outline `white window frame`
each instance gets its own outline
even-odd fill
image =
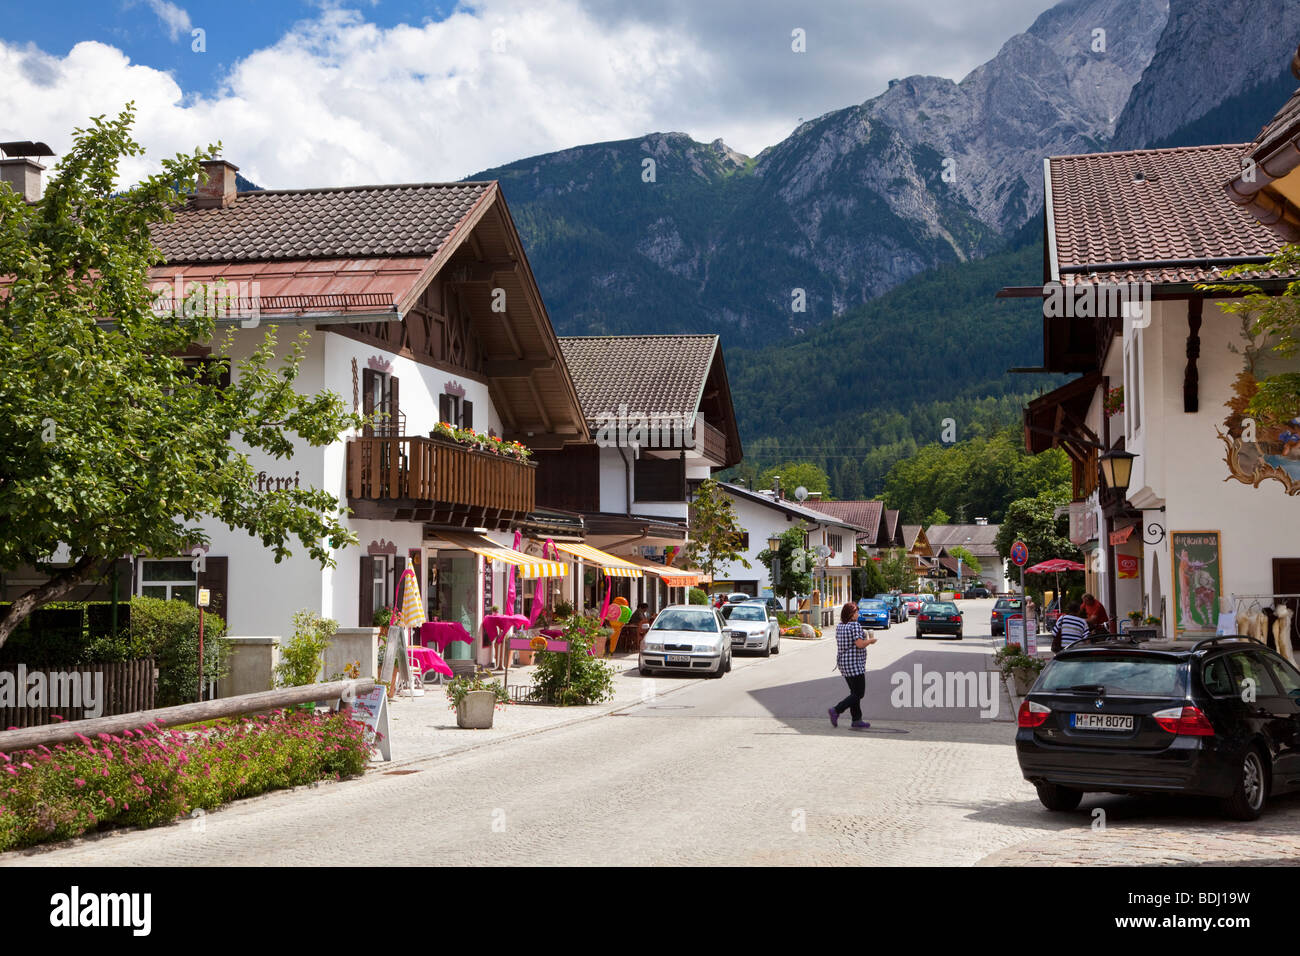
[[[144,596],[144,587],[166,587],[166,596],[162,600],[181,599],[173,597],[172,592],[174,588],[192,587],[197,598],[198,584],[198,572],[193,570],[193,559],[187,557],[171,559],[140,558],[138,570],[136,577],[136,596]],[[175,564],[185,564],[193,575],[192,579],[174,581],[170,580],[153,580],[146,578],[145,571],[147,565],[160,563]]]

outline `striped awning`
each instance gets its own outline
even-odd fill
[[[555,547],[587,563],[599,566],[607,576],[636,578],[643,575],[644,569],[623,558],[617,557],[585,544],[579,543],[556,542]]]
[[[450,532],[438,532],[438,538],[458,547],[471,551],[493,561],[500,561],[516,566],[522,578],[531,578],[568,575],[568,565],[564,562],[544,559],[517,551],[511,548],[499,545],[487,538]]]
[[[698,586],[701,580],[701,575],[697,572],[688,571],[632,557],[630,560],[663,579],[669,587],[693,587]]]

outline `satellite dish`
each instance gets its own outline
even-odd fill
[[[806,500],[809,493],[806,487],[800,486],[795,489],[795,496],[797,500],[802,501]]]
[[[828,558],[832,553],[832,549],[825,545],[819,545],[815,547],[815,552],[819,558]]]

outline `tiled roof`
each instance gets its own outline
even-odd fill
[[[843,501],[828,501],[806,502],[807,507],[831,516],[861,528],[866,529],[866,533],[858,536],[859,543],[868,546],[875,546],[884,507],[884,502],[876,500],[845,500]]]
[[[910,525],[904,524],[902,528],[904,547],[909,550],[915,546],[922,529],[922,525]]]
[[[1188,283],[1218,278],[1225,267],[1199,263],[1139,266],[1070,274],[1068,267],[1095,264],[1234,257],[1270,257],[1280,244],[1273,232],[1225,196],[1222,185],[1240,171],[1244,145],[1219,145],[1054,157],[1049,160],[1051,209],[1056,264],[1062,270],[1060,280],[1065,283],[1114,282]]]
[[[933,525],[926,529],[926,536],[932,548],[936,553],[942,548],[950,549],[960,546],[965,548],[977,557],[997,556],[996,538],[1000,525],[994,524],[946,524]]]
[[[743,498],[810,521],[842,525],[856,531],[859,528],[848,521],[826,513],[812,507],[812,502],[800,503],[783,498],[775,499],[769,495],[726,482],[720,482],[723,489],[739,498]],[[860,533],[857,538],[862,538]]]
[[[179,210],[174,221],[155,225],[152,236],[169,263],[193,262],[434,255],[492,185],[490,182],[370,186],[308,190],[273,190],[242,192],[226,208],[196,208],[191,205]]]
[[[585,415],[590,422],[604,415],[618,415],[623,404],[627,415],[695,415],[718,344],[718,335],[630,335],[625,336],[580,336],[559,338],[562,351]]]
[[[888,536],[891,541],[895,538],[898,530],[900,515],[900,511],[892,509],[886,509],[885,513],[886,528]]]

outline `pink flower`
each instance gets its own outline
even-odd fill
[[[89,745],[92,743],[90,739],[81,733],[78,732],[74,735],[84,744]]]
[[[74,784],[79,788],[83,788],[86,784],[86,780],[79,778],[74,779]]]
[[[52,719],[57,722],[62,722],[65,718],[56,714],[52,714]]]
[[[111,738],[109,734],[102,732],[97,734],[97,737],[102,741],[106,742],[110,742]]]

